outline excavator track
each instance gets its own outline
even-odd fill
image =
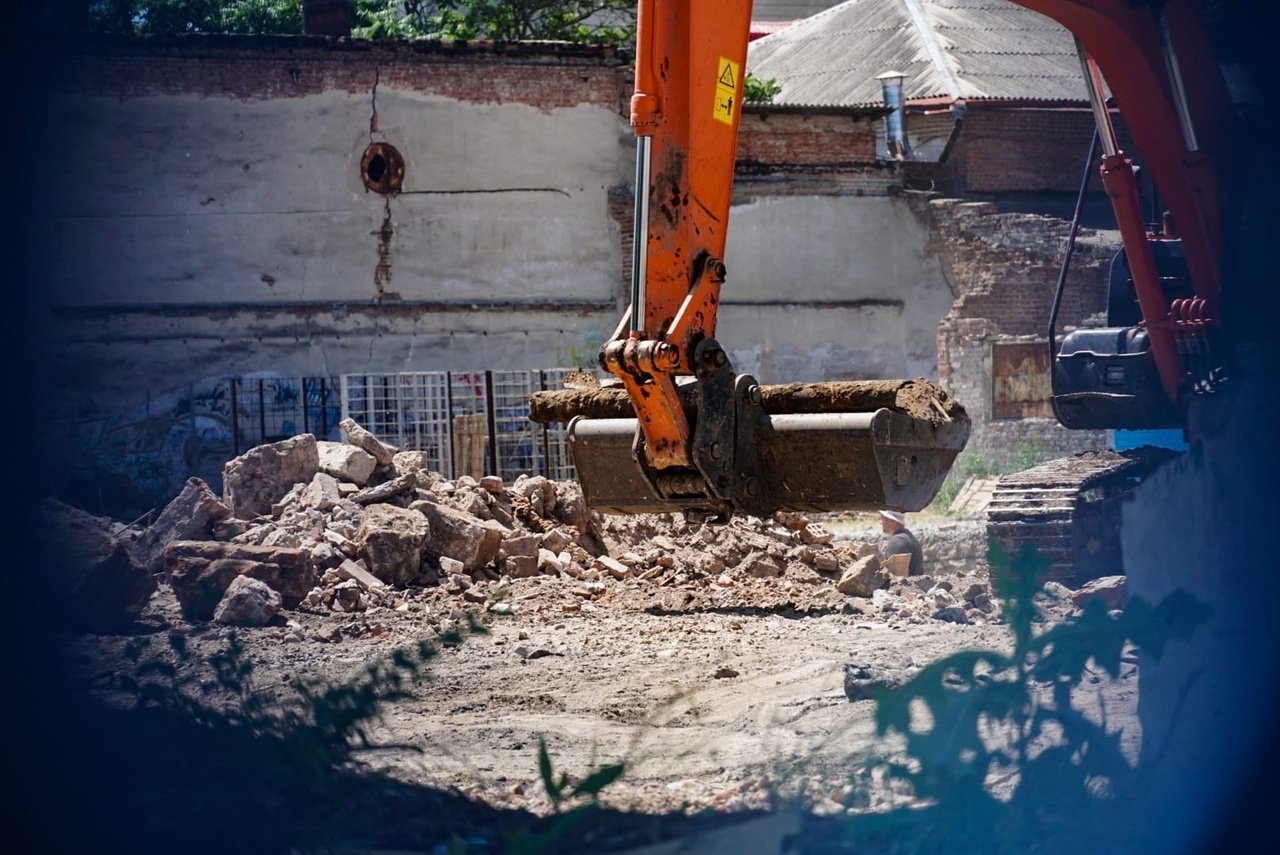
[[[1134,488],[1161,464],[1178,453],[1167,449],[1149,446],[1125,451],[1093,451],[1055,460],[1000,478],[987,509],[987,534],[1013,555],[1030,545],[1051,562],[1044,581],[1055,581],[1074,587],[1101,576],[1124,574],[1120,541],[1120,508]]]

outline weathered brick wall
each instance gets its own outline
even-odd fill
[[[972,193],[1077,192],[1094,125],[1092,114],[1086,107],[1017,107],[978,103],[969,105],[965,115],[961,137],[963,145],[958,151],[967,191]],[[1136,148],[1120,115],[1113,113],[1119,144],[1124,151],[1134,155]],[[1095,179],[1090,191],[1101,193],[1100,183]]]
[[[133,97],[164,95],[232,97],[247,100],[299,97],[327,92],[372,92],[375,84],[425,92],[470,103],[526,103],[546,110],[583,104],[606,106],[625,116],[630,95],[631,71],[614,48],[539,43],[519,44],[335,41],[323,37],[297,36],[270,37],[213,35],[145,39],[103,38],[91,41],[50,70],[50,80],[60,92],[86,96]]]
[[[1083,163],[1094,126],[1091,113],[1085,108],[1067,109],[1013,108],[1003,109],[970,107],[964,119],[963,169],[968,191],[978,193],[1038,191],[1071,192],[1078,188]]]
[[[876,116],[833,114],[815,112],[782,112],[766,108],[753,110],[749,108],[744,111],[740,130],[737,157],[738,170],[748,173],[756,173],[778,168],[871,164],[876,160]]]
[[[939,255],[946,278],[958,297],[938,329],[939,381],[965,405],[975,425],[967,450],[989,458],[1008,469],[1032,451],[1045,458],[1107,446],[1106,431],[1066,431],[1053,420],[1039,418],[996,420],[992,418],[992,346],[995,342],[1046,342],[1045,330],[1069,224],[1055,218],[1024,214],[999,214],[993,204],[939,198],[921,207],[931,227],[931,249]],[[1059,318],[1059,334],[1071,327],[1096,324],[1105,307],[1107,271],[1118,244],[1118,234],[1084,229],[1078,240]]]

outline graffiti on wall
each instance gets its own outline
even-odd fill
[[[162,509],[192,476],[201,478],[216,492],[221,492],[223,463],[256,444],[312,431],[321,439],[337,438],[339,414],[336,383],[314,379],[255,376],[243,378],[207,378],[161,395],[130,411],[109,411],[93,403],[53,427],[64,455],[57,468],[57,492],[70,502],[93,512],[128,520]]]

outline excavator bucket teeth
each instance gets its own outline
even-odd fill
[[[736,477],[708,489],[729,508],[764,516],[780,510],[825,511],[888,509],[919,511],[932,501],[969,434],[969,421],[962,407],[938,387],[922,380],[761,387],[762,406],[744,417],[753,419],[749,432],[738,431]],[[686,479],[693,487],[658,490],[636,461],[637,419],[613,417],[576,417],[569,425],[569,445],[588,506],[606,513],[658,513],[704,509],[716,503],[697,491],[696,476]],[[873,387],[881,393],[890,388],[900,394],[855,395],[839,394]],[[587,406],[590,415],[607,415],[600,406]],[[891,405],[856,411],[860,403]]]

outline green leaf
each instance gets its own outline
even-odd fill
[[[539,738],[538,757],[539,773],[548,796],[554,805],[558,805],[562,798],[563,782],[557,783],[554,777],[552,764],[543,738]]]
[[[625,763],[618,763],[601,767],[593,771],[576,786],[572,789],[572,795],[576,796],[583,795],[594,797],[607,786],[617,780],[623,773],[625,769]]]

